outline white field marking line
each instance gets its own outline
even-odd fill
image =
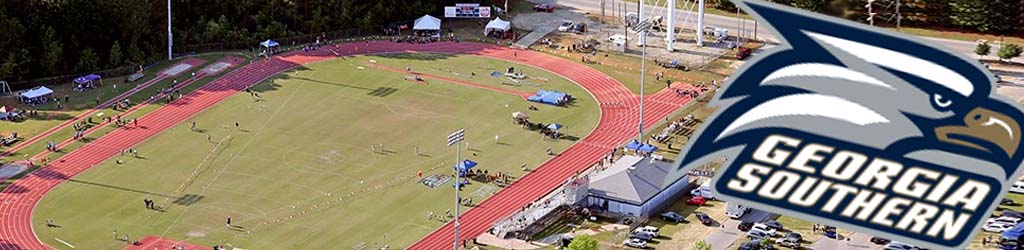
[[[263,124],[241,148],[238,152],[244,152],[253,141],[255,141],[256,135],[260,134],[276,117],[296,95],[303,88],[297,88],[285,101]],[[209,185],[205,185],[197,195],[203,195],[210,185],[216,184],[216,180],[227,170],[240,153],[235,153],[228,161],[220,171],[214,176]],[[187,206],[167,227],[160,235],[160,237],[164,237],[175,224],[179,221],[182,216],[187,213],[191,206]]]
[[[71,248],[75,248],[75,246],[63,240],[58,238],[55,238],[53,239]]]
[[[202,205],[196,205],[196,207],[212,210],[227,211],[231,212],[231,210],[226,208],[223,206],[215,206],[221,204],[225,204],[230,205],[230,203],[224,202],[218,202],[216,203],[210,203]],[[257,211],[255,213],[251,212],[245,213],[247,212],[239,212],[235,211],[235,213],[244,214],[242,215],[254,217],[260,216],[267,217],[268,213],[265,212],[259,209],[254,207],[246,206],[246,208],[253,208]]]
[[[195,179],[204,165],[207,165],[208,160],[218,151],[221,145],[232,137],[233,131],[219,141],[204,158],[201,162],[197,164],[190,176],[183,181],[175,190],[171,195],[176,195],[180,194],[191,185],[190,183]],[[170,204],[170,199],[172,199],[168,197],[164,199],[164,203]]]
[[[134,205],[134,202],[127,202],[117,209],[113,209],[107,213],[102,216],[106,217],[110,217]],[[71,195],[85,187],[87,185],[80,185],[80,186],[72,190],[61,196],[57,197],[57,200],[63,199],[66,196]],[[157,213],[146,218],[145,221],[151,221],[154,219],[154,215],[163,215],[164,213],[153,211]],[[102,179],[118,171],[108,171],[106,173],[96,179]],[[155,145],[154,148],[161,148],[169,143],[170,141],[162,142]],[[122,156],[116,156],[111,158],[118,158]],[[151,194],[143,194],[142,195],[148,196]],[[114,167],[122,167],[120,166],[111,166]],[[169,206],[165,206],[165,208],[169,208]],[[134,228],[137,229],[138,225]],[[159,151],[158,149],[153,151]]]

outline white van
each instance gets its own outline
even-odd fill
[[[1018,181],[1017,180],[1009,189],[1009,191],[1015,193],[1020,193],[1024,194],[1024,182]]]
[[[691,194],[694,198],[695,197],[699,196],[709,200],[714,200],[715,198],[712,193],[710,187],[710,181],[707,182],[704,182],[702,185],[691,190]]]
[[[732,219],[738,219],[750,211],[750,208],[745,206],[733,203],[728,203],[727,206],[726,212],[725,212],[728,217]]]

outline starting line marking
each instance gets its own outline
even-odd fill
[[[75,248],[75,246],[65,241],[58,238],[53,238],[57,241],[71,248]]]

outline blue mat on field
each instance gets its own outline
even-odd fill
[[[529,101],[559,106],[563,105],[566,102],[571,98],[569,95],[563,92],[554,91],[538,90],[536,94],[527,98]]]

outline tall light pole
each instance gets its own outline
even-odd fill
[[[464,139],[465,131],[463,128],[447,136],[447,143],[448,147],[455,145],[457,149],[456,160],[454,167],[456,174],[455,181],[456,179],[455,188],[455,206],[454,231],[453,250],[459,250],[460,237],[460,212],[461,200],[460,193],[462,182],[462,172],[460,164],[464,164],[461,161],[461,143]]]
[[[704,0],[698,0],[698,12],[696,32],[697,34],[697,47],[703,47],[704,33],[704,19],[705,11]]]
[[[172,18],[171,11],[171,0],[167,0],[167,36],[168,56],[168,60],[171,60],[173,58],[173,54],[172,50],[173,42],[172,25],[171,22]]]
[[[644,93],[646,66],[646,50],[647,46],[646,42],[649,30],[652,24],[649,19],[645,19],[639,22],[635,29],[640,35],[639,39],[642,45],[642,55],[640,81],[640,104],[639,113],[638,130],[637,141],[642,143],[643,139],[644,113],[644,107],[645,93]]]
[[[875,2],[875,0],[867,0],[867,3],[865,7],[866,7],[868,12],[869,18],[868,16],[867,21],[869,21],[869,25],[874,26],[874,17],[876,14],[873,10],[873,2]]]
[[[674,42],[675,38],[674,33],[675,22],[675,18],[676,0],[668,0],[667,3],[667,8],[668,10],[666,14],[666,18],[667,30],[665,39],[667,51],[671,52],[674,51]]]
[[[646,65],[647,32],[651,25],[650,20],[644,17],[644,5],[642,0],[639,3],[638,23],[635,28],[639,36],[638,40],[643,45],[642,49],[640,80],[640,102],[639,113],[638,130],[637,141],[642,143],[643,139],[644,107],[645,93],[644,93]]]
[[[896,29],[898,32],[901,27],[901,21],[902,17],[900,12],[900,8],[901,4],[899,0],[896,0],[896,5],[895,9],[896,15]]]

